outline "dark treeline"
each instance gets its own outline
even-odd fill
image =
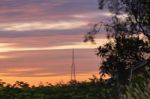
[[[71,81],[67,84],[62,84],[62,83],[55,85],[47,84],[49,85],[43,86],[45,85],[33,86],[29,86],[29,84],[22,82],[17,81],[15,84],[11,85],[1,81],[0,84],[0,99],[116,99],[116,88],[114,82],[113,84],[111,80],[100,80],[94,77],[95,78],[92,78],[90,82],[83,82]],[[125,89],[121,91],[121,99],[149,99],[150,97],[150,79],[146,78],[145,78],[142,76],[137,76],[139,77],[135,77],[132,82],[132,86],[126,86],[126,88]]]

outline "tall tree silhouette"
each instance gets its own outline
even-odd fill
[[[117,80],[120,84],[127,84],[131,75],[131,69],[138,67],[138,63],[139,64],[146,60],[148,61],[146,65],[143,65],[149,67],[150,67],[149,59],[150,57],[150,0],[98,0],[99,2],[99,9],[103,9],[107,8],[112,14],[112,23],[108,24],[104,23],[99,23],[95,24],[93,28],[85,37],[85,41],[91,40],[93,43],[95,35],[96,34],[100,31],[101,26],[103,25],[108,33],[107,37],[109,41],[110,42],[104,45],[105,46],[99,46],[98,51],[97,55],[103,58],[103,61],[101,66],[100,67],[100,73],[104,74],[108,74],[111,75],[113,80]]]

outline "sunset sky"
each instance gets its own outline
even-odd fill
[[[31,84],[36,84],[40,82],[47,82],[54,83],[62,81],[66,82],[66,81],[70,80],[70,71],[72,51],[73,47],[75,50],[75,60],[76,66],[77,80],[86,80],[94,75],[98,74],[99,70],[100,58],[96,56],[96,47],[105,43],[106,41],[104,32],[101,32],[96,40],[98,41],[97,45],[92,44],[83,42],[84,36],[90,29],[94,23],[101,21],[107,21],[111,15],[106,11],[102,11],[98,10],[98,5],[97,0],[0,0],[0,79],[9,83],[12,83],[17,80],[25,81]]]

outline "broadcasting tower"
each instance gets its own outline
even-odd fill
[[[76,76],[75,63],[75,59],[74,48],[72,51],[72,59],[71,72],[71,81],[74,80],[76,80]]]

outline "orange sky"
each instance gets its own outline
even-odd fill
[[[3,81],[7,82],[11,84],[14,84],[16,80],[17,82],[19,78],[20,81],[28,82],[30,85],[39,85],[41,83],[46,84],[48,82],[55,85],[56,84],[61,83],[59,82],[64,83],[66,83],[70,81],[70,75],[66,74],[68,75],[57,76],[47,77],[21,77],[23,78],[19,77],[12,77],[0,76],[0,77],[4,79]],[[95,76],[99,77],[98,74],[99,73],[91,72],[93,73],[89,73],[83,74],[85,73],[81,74],[77,74],[76,77],[78,81],[89,81],[89,78],[92,78],[92,75],[90,74],[97,75]]]

